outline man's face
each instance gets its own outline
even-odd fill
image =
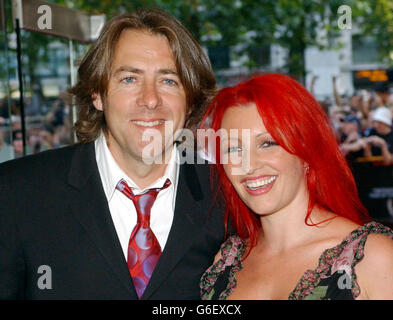
[[[384,123],[379,121],[373,121],[374,127],[378,133],[382,135],[386,135],[390,133],[391,129],[391,127]]]
[[[357,131],[358,130],[358,126],[356,122],[352,122],[353,121],[349,122],[345,122],[343,125],[343,132],[347,135],[351,134],[352,133]]]
[[[15,153],[20,154],[24,153],[23,152],[23,140],[22,133],[17,133],[14,139],[13,140],[13,145],[15,152]]]
[[[141,162],[144,148],[152,141],[143,141],[143,135],[152,131],[161,136],[164,143],[160,144],[159,151],[154,153],[154,157],[167,153],[172,150],[173,142],[173,137],[165,134],[165,125],[173,125],[173,132],[184,127],[186,115],[186,94],[177,71],[172,51],[166,38],[159,35],[154,35],[140,30],[126,30],[122,33],[115,49],[114,58],[106,97],[93,96],[94,104],[97,109],[103,111],[107,126],[106,136],[109,149],[116,160],[125,159]]]
[[[53,146],[53,137],[52,133],[46,130],[42,129],[39,133],[39,137],[41,145],[45,146],[49,148],[52,148]]]

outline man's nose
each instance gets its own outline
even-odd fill
[[[137,100],[138,105],[150,109],[155,109],[160,103],[161,99],[155,83],[151,82],[145,82],[142,86],[140,94]]]

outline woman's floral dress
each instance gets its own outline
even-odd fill
[[[393,231],[389,228],[379,223],[373,221],[360,227],[349,234],[341,243],[334,247],[325,250],[320,257],[318,267],[314,270],[307,270],[300,279],[295,288],[290,294],[288,299],[293,300],[321,300],[330,299],[335,300],[354,299],[359,296],[360,290],[354,268],[359,261],[361,261],[364,255],[364,248],[368,235],[374,233],[386,235],[393,240]],[[223,300],[232,293],[236,286],[236,272],[242,269],[242,257],[245,252],[246,242],[239,237],[235,235],[229,237],[221,246],[221,251],[222,257],[216,263],[209,267],[203,275],[200,282],[201,296],[203,300]]]

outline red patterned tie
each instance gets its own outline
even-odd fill
[[[133,201],[137,212],[137,223],[133,230],[129,241],[127,262],[129,271],[135,288],[139,298],[140,299],[148,283],[161,254],[161,249],[159,243],[150,227],[150,211],[157,196],[160,191],[170,186],[171,182],[168,178],[163,187],[159,188],[148,189],[144,194],[134,195],[131,189],[123,179],[117,184],[116,188]]]

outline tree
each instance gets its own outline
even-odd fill
[[[351,0],[351,6],[353,9],[353,16],[356,24],[363,36],[372,36],[376,40],[381,57],[386,64],[392,65],[393,59],[393,0],[367,0],[359,1]]]
[[[120,13],[143,7],[160,7],[170,12],[182,22],[202,45],[211,46],[225,46],[230,47],[241,43],[244,52],[250,52],[255,45],[268,44],[278,44],[288,50],[288,59],[284,71],[296,77],[300,80],[305,80],[305,64],[304,51],[309,46],[317,46],[321,48],[333,48],[339,46],[335,40],[340,32],[337,23],[338,15],[337,10],[342,5],[348,5],[352,8],[353,23],[361,27],[363,33],[375,36],[379,45],[383,57],[389,57],[393,47],[393,0],[257,0],[191,0],[187,1],[165,0],[53,0],[51,1],[92,14],[98,14],[105,13],[108,19]],[[250,54],[250,61],[246,64],[251,67],[255,65]]]
[[[218,0],[214,1],[202,0],[179,1],[161,0],[137,0],[133,1],[111,0],[92,0],[86,1],[78,0],[72,2],[73,7],[81,9],[91,13],[105,12],[109,18],[118,13],[142,7],[151,7],[156,6],[167,10],[177,17],[191,32],[198,41],[205,45],[233,46],[242,42],[246,51],[251,49],[253,45],[264,43],[276,43],[288,49],[289,55],[287,66],[287,71],[291,74],[295,75],[302,79],[305,75],[304,66],[304,51],[307,46],[317,44],[318,40],[317,33],[317,27],[325,28],[331,35],[335,29],[331,27],[335,17],[330,13],[337,12],[338,6],[342,4],[343,0],[278,0],[274,1],[268,0]],[[70,6],[72,1],[64,0],[58,0],[57,2]]]

